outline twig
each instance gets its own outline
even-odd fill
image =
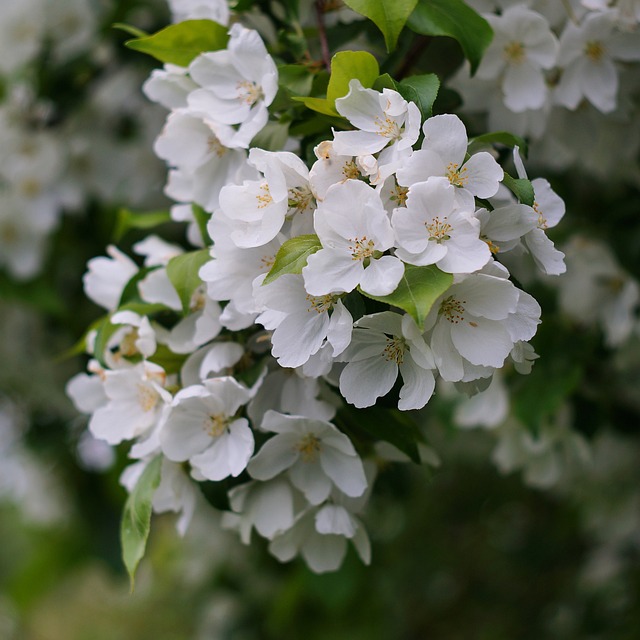
[[[319,36],[321,47],[322,57],[324,65],[327,71],[330,71],[330,54],[324,20],[324,15],[323,8],[324,0],[315,0],[315,7],[317,19]]]

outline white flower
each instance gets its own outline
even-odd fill
[[[182,389],[175,397],[169,410],[160,435],[162,451],[170,459],[178,462],[189,460],[192,466],[205,478],[212,480],[221,480],[229,476],[237,476],[244,470],[254,448],[253,435],[246,418],[234,417],[239,408],[248,402],[251,396],[250,391],[230,376],[206,379],[202,385],[195,385]]]
[[[187,20],[204,19],[212,20],[222,25],[226,26],[229,21],[229,7],[226,0],[169,0],[169,6],[171,10],[174,22],[177,23]]]
[[[387,295],[395,290],[404,272],[404,265],[397,257],[380,255],[394,244],[393,232],[387,215],[375,190],[360,181],[348,180],[329,189],[324,201],[320,203],[314,215],[315,229],[323,248],[309,257],[307,264],[302,271],[307,292],[314,296],[351,291],[359,285],[363,291],[380,296]]]
[[[166,374],[162,368],[150,362],[142,362],[132,367],[104,372],[104,392],[108,399],[107,403],[96,410],[89,423],[89,429],[96,438],[104,440],[110,444],[117,444],[125,440],[130,440],[146,433],[156,425],[166,404],[170,401],[171,396],[164,388]]]
[[[347,401],[359,408],[374,405],[378,397],[386,395],[395,384],[399,371],[403,379],[398,406],[401,410],[419,409],[426,405],[434,390],[435,384],[434,372],[435,365],[431,351],[411,317],[391,312],[385,312],[362,317],[355,325],[352,342],[340,359],[348,362],[340,376],[340,391]]]
[[[343,156],[358,156],[377,153],[389,144],[393,144],[398,151],[409,148],[418,140],[420,121],[420,113],[417,106],[404,100],[400,94],[390,89],[384,89],[382,93],[371,89],[365,89],[358,79],[352,79],[349,84],[349,93],[344,97],[336,100],[336,110],[358,129],[357,131],[335,132],[333,146],[336,154]]]
[[[468,140],[465,126],[456,115],[444,114],[427,119],[422,127],[425,136],[421,149],[413,153],[396,172],[398,183],[409,188],[415,183],[425,181],[432,176],[446,177],[455,188],[455,196],[458,207],[468,210],[475,210],[474,196],[481,198],[488,198],[495,195],[504,176],[503,170],[493,157],[487,152],[475,153],[465,163],[465,156],[467,152]]]
[[[514,6],[505,10],[501,16],[485,15],[494,32],[494,37],[491,44],[485,53],[477,73],[478,78],[487,80],[501,77],[501,83],[505,105],[511,110],[515,112],[541,108],[546,100],[547,90],[543,70],[552,68],[556,60],[558,49],[558,41],[553,34],[545,17],[522,6]]]
[[[268,480],[287,470],[294,486],[303,492],[308,501],[315,505],[322,503],[329,495],[333,486],[337,487],[348,496],[357,497],[363,494],[367,487],[367,483],[361,461],[350,440],[331,423],[299,416],[289,416],[268,410],[260,428],[278,434],[266,442],[250,462],[248,468],[249,474],[254,478],[260,480]]]
[[[309,173],[309,180],[311,189],[318,200],[323,200],[329,188],[333,185],[351,179],[358,180],[361,176],[361,171],[352,155],[338,155],[335,150],[333,141],[325,141],[314,147],[314,153],[318,159],[313,165]]]
[[[152,101],[162,105],[168,109],[175,109],[187,107],[187,96],[199,86],[189,77],[187,68],[169,64],[165,64],[164,68],[153,70],[150,76],[144,83],[142,88],[145,95]]]
[[[235,23],[230,30],[230,39],[226,50],[204,53],[197,57],[189,66],[190,77],[203,88],[194,91],[187,97],[190,109],[219,123],[218,137],[225,146],[247,148],[251,140],[265,125],[268,119],[268,107],[276,95],[278,78],[277,69],[258,33]],[[239,125],[237,131],[233,125]]]
[[[584,97],[603,113],[608,113],[616,109],[618,85],[618,73],[613,60],[630,61],[640,60],[640,43],[636,33],[623,33],[615,31],[615,12],[608,11],[600,13],[588,13],[580,26],[569,21],[560,39],[560,50],[557,64],[563,68],[563,72],[555,91],[555,97],[558,102],[574,111]]]
[[[445,178],[432,177],[425,182],[414,184],[410,189],[405,208],[397,208],[392,215],[392,224],[397,240],[396,255],[405,262],[420,266],[434,264],[443,271],[450,273],[470,273],[479,269],[490,260],[491,253],[486,243],[480,239],[480,222],[475,216],[473,210],[461,210],[456,206],[455,195],[455,187]]]
[[[269,285],[261,287],[260,296],[268,310],[255,320],[274,332],[271,338],[273,355],[281,366],[294,368],[302,365],[328,341],[332,345],[334,357],[338,355],[349,345],[353,319],[339,297],[334,295],[314,296],[307,294],[301,276],[290,274],[282,276]],[[279,317],[275,323],[266,322],[271,310],[278,312]]]
[[[137,265],[123,253],[114,246],[108,245],[107,252],[110,257],[99,257],[91,259],[87,264],[88,270],[83,277],[84,290],[86,295],[97,304],[109,310],[113,310],[117,308],[124,288],[127,283],[138,271]]]
[[[0,6],[0,40],[2,47],[0,58],[0,71],[4,74],[10,74],[17,70],[23,65],[31,61],[36,56],[42,45],[46,23],[43,3],[39,0],[26,0],[22,2],[3,2]]]

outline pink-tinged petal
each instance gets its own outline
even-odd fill
[[[472,156],[464,165],[466,181],[464,187],[477,197],[482,198],[489,198],[493,196],[497,193],[500,181],[504,178],[504,171],[489,152],[480,152]]]
[[[382,354],[380,356],[347,364],[340,376],[340,391],[348,402],[359,408],[372,406],[378,398],[387,394],[393,386],[397,378],[398,370],[397,364],[393,361],[386,360]]]
[[[460,323],[452,327],[451,332],[452,342],[461,355],[471,363],[477,365],[501,368],[513,346],[513,342],[504,326],[499,322],[482,318],[475,318],[474,320]]]
[[[371,259],[370,263],[365,269],[360,281],[360,286],[363,291],[372,295],[383,296],[388,295],[394,291],[397,287],[404,274],[404,264],[397,258],[393,256],[383,256],[378,259]]]
[[[547,95],[547,88],[542,71],[537,67],[526,61],[518,65],[511,65],[506,70],[503,83],[504,99],[505,105],[511,110],[518,113],[528,110],[537,110],[544,106]]]
[[[262,481],[271,479],[286,469],[291,468],[299,458],[300,454],[296,447],[300,438],[298,434],[291,433],[277,435],[270,439],[262,446],[260,450],[250,461],[247,468],[249,474],[254,478]]]
[[[324,447],[320,455],[320,463],[323,470],[332,481],[342,492],[351,497],[359,497],[364,493],[368,486],[362,463],[358,456],[348,456],[337,450],[330,447]]]
[[[305,461],[300,459],[290,468],[289,475],[293,485],[301,491],[312,505],[317,505],[323,502],[328,498],[331,491],[331,482],[322,469],[318,460],[314,461]]]
[[[398,407],[401,410],[408,410],[419,409],[425,406],[431,397],[435,388],[435,378],[432,370],[428,369],[424,369],[416,364],[412,358],[408,356],[400,366],[400,373],[404,383],[400,391]]]

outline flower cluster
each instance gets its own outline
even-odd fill
[[[370,544],[360,517],[374,482],[378,441],[392,438],[351,431],[344,415],[346,404],[362,410],[383,400],[394,412],[422,409],[433,395],[437,381],[485,386],[508,361],[525,374],[536,356],[528,342],[534,336],[542,312],[533,297],[513,284],[506,264],[510,255],[529,255],[545,275],[564,271],[563,256],[544,233],[564,215],[563,204],[545,180],[534,181],[534,206],[521,203],[502,185],[505,174],[491,148],[470,147],[465,124],[450,113],[424,119],[418,106],[391,88],[371,89],[355,78],[334,105],[342,126],[314,147],[314,161],[306,165],[292,137],[283,152],[252,147],[252,141],[267,123],[278,87],[278,70],[257,32],[236,23],[230,28],[227,48],[198,55],[186,68],[169,65],[153,74],[144,87],[147,95],[171,110],[154,150],[171,167],[165,192],[176,201],[173,218],[190,222],[189,239],[202,249],[188,252],[153,235],[133,246],[142,266],[112,246],[108,256],[91,260],[84,282],[87,295],[109,313],[88,337],[89,373],[76,376],[67,388],[79,409],[92,415],[88,426],[94,436],[114,445],[128,440],[135,462],[122,478],[129,490],[161,455],[161,474],[152,505],[156,511],[180,511],[183,531],[201,497],[193,482],[231,482],[224,522],[248,542],[253,529],[268,540],[271,553],[285,562],[299,553],[315,572],[338,568],[350,540],[363,561],[370,562]]]

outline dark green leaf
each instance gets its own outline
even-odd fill
[[[386,296],[376,296],[363,292],[369,298],[400,308],[411,315],[420,329],[424,328],[424,320],[431,309],[435,300],[447,290],[453,282],[453,275],[443,272],[433,265],[421,266],[405,265],[405,270],[402,280],[394,292]]]
[[[287,274],[300,274],[307,261],[309,256],[323,247],[315,234],[308,235],[303,235],[292,238],[284,243],[277,252],[274,264],[263,281],[263,285],[269,284],[282,275]]]
[[[120,208],[117,213],[114,234],[114,241],[119,242],[126,233],[131,229],[149,229],[171,221],[170,212],[164,210],[144,212],[134,212],[125,208]]]
[[[167,27],[152,35],[127,41],[125,45],[130,48],[150,55],[162,62],[174,64],[187,67],[195,57],[204,52],[220,50],[226,47],[229,38],[227,28],[211,20],[188,20]]]
[[[121,523],[121,541],[123,561],[130,577],[131,591],[134,589],[135,573],[138,565],[144,554],[149,533],[152,510],[152,500],[161,478],[162,456],[157,456],[146,467],[126,502]]]
[[[167,266],[167,274],[177,293],[181,301],[184,313],[188,314],[192,296],[195,291],[202,283],[199,273],[200,267],[210,260],[209,249],[202,249],[176,256],[170,260]]]
[[[534,189],[530,181],[527,179],[514,178],[505,172],[503,180],[503,184],[512,191],[520,203],[530,206],[533,206],[535,199]]]
[[[492,145],[496,144],[512,148],[518,146],[521,153],[526,157],[528,153],[528,146],[526,141],[519,136],[503,131],[484,134],[469,140],[469,153],[473,153],[476,148],[479,149],[488,144]]]
[[[397,91],[407,100],[415,103],[419,107],[423,120],[431,117],[433,104],[437,97],[440,85],[439,78],[434,74],[421,75],[408,77],[397,84]]]
[[[450,36],[459,42],[466,57],[470,61],[472,75],[474,74],[486,49],[492,41],[493,32],[488,22],[462,0],[420,0],[408,21],[408,27],[418,34],[437,36]]]
[[[290,94],[298,96],[308,96],[311,92],[314,76],[305,65],[292,64],[278,66],[278,80],[279,86],[287,90]]]
[[[407,20],[412,13],[417,4],[417,0],[344,0],[345,4],[358,13],[372,20],[384,35],[387,51],[390,52],[396,48],[398,38]]]

